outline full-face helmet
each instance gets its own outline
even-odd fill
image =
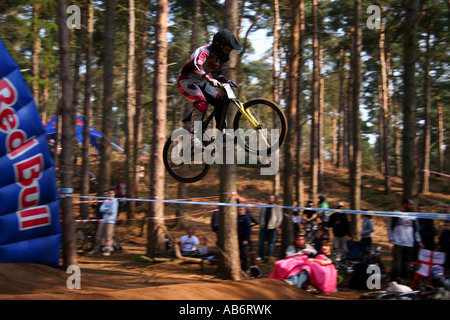
[[[230,53],[233,49],[238,51],[242,50],[236,38],[232,32],[227,29],[222,29],[214,35],[212,45],[214,52],[218,55],[220,60],[224,62],[228,61]]]

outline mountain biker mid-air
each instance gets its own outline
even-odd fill
[[[178,76],[178,87],[181,93],[192,103],[194,109],[191,116],[190,125],[191,139],[196,146],[202,147],[202,143],[194,134],[194,124],[196,120],[201,122],[208,108],[208,104],[212,105],[220,111],[223,107],[223,103],[222,94],[215,89],[220,83],[228,83],[233,86],[237,86],[234,81],[226,78],[222,72],[223,64],[227,62],[230,58],[230,54],[233,49],[240,52],[241,48],[236,38],[232,32],[226,29],[222,29],[214,35],[212,43],[198,48],[192,54],[190,60],[182,68]],[[221,112],[217,112],[215,116],[217,125],[220,123],[221,116]]]

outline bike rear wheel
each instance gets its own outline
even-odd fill
[[[248,152],[255,153],[259,155],[269,155],[280,147],[286,138],[287,132],[287,120],[285,115],[279,106],[271,101],[264,99],[254,99],[244,103],[244,109],[252,114],[252,115],[260,124],[260,128],[254,128],[253,126],[241,112],[237,112],[235,116],[233,126],[238,143]],[[273,130],[278,128],[278,131]],[[249,131],[248,129],[253,129]]]
[[[186,141],[183,143],[182,139],[176,139],[172,140],[172,137],[169,137],[164,145],[163,154],[163,161],[167,171],[172,177],[181,182],[186,183],[192,183],[201,180],[208,172],[210,166],[203,160],[203,156],[196,155],[193,147],[187,149]]]

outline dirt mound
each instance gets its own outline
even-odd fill
[[[42,265],[34,264],[5,263],[0,265],[0,300],[32,300],[36,299],[53,300],[162,300],[311,300],[320,299],[309,293],[299,290],[279,280],[262,279],[235,281],[197,282],[169,285],[155,286],[149,283],[148,287],[132,288],[125,286],[115,285],[115,281],[105,282],[96,278],[96,273],[89,270],[82,270],[81,290],[68,289],[66,285],[67,278],[71,275],[61,270]],[[114,273],[114,277],[121,276]],[[122,277],[127,276],[123,273]]]

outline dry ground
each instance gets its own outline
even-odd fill
[[[263,262],[259,264],[263,272],[263,278],[237,281],[221,280],[215,276],[215,266],[208,266],[203,272],[198,264],[183,264],[178,260],[154,263],[141,258],[145,254],[146,238],[140,221],[136,221],[132,224],[121,222],[116,227],[116,236],[123,247],[122,251],[115,252],[110,256],[78,254],[78,265],[81,269],[81,290],[69,290],[65,284],[69,275],[63,270],[35,264],[16,264],[12,263],[0,264],[0,300],[32,300],[36,299],[55,300],[244,300],[358,300],[362,291],[349,289],[345,282],[339,286],[337,292],[329,295],[308,292],[298,289],[278,280],[266,279],[274,264]],[[240,168],[238,172],[238,194],[252,203],[264,203],[272,190],[271,177],[260,176],[256,168]],[[362,207],[369,210],[396,210],[399,206],[401,189],[393,188],[393,193],[389,197],[383,194],[379,177],[375,176],[363,176],[363,196]],[[185,205],[185,218],[181,221],[196,228],[196,235],[210,247],[216,239],[209,225],[210,213],[194,215],[212,209],[214,206]],[[346,173],[327,169],[325,183],[329,204],[332,209],[337,201],[347,200],[348,186]],[[219,196],[217,169],[212,169],[203,181],[188,186],[187,197],[196,197]],[[383,261],[389,269],[391,255],[386,248],[386,217],[374,217],[375,226],[374,243],[383,247]],[[177,199],[177,184],[171,177],[166,178],[166,199]],[[437,183],[430,198],[448,201],[450,197],[446,191],[438,188]],[[177,239],[185,232],[184,228],[176,227],[170,228],[175,220],[169,220],[169,232]],[[174,215],[175,205],[166,204],[166,213],[170,216]],[[252,238],[253,246],[257,246],[257,227],[255,227]],[[203,201],[218,201],[218,198],[209,198]],[[280,248],[279,235],[275,255]],[[143,212],[136,214],[137,218],[143,217]],[[125,218],[123,211],[119,217]],[[144,189],[142,198],[147,193]],[[142,204],[141,211],[146,206]]]

